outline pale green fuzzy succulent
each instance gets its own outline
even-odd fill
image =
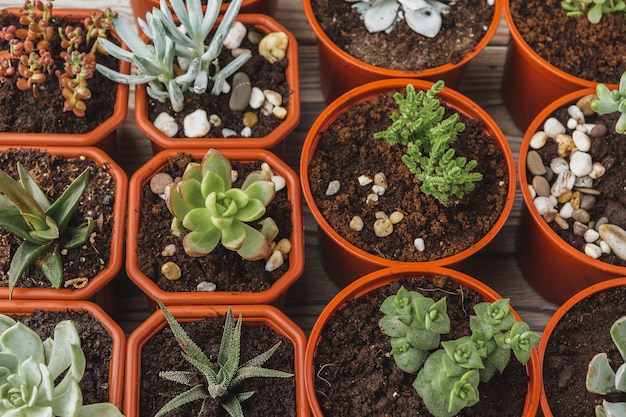
[[[222,398],[221,406],[233,417],[243,417],[241,403],[254,395],[254,391],[235,393],[236,388],[245,380],[258,377],[273,377],[284,378],[293,377],[291,373],[266,368],[262,366],[280,346],[279,342],[266,351],[254,357],[242,365],[240,363],[240,352],[242,317],[235,323],[231,308],[228,309],[216,364],[212,362],[200,348],[189,336],[160,300],[157,300],[173,333],[181,348],[184,359],[196,368],[197,372],[175,371],[162,371],[159,375],[164,378],[190,387],[189,389],[175,396],[158,411],[155,417],[159,417],[165,415],[172,410],[185,404],[199,400],[204,402],[199,414],[203,414],[208,399]],[[194,384],[196,373],[201,374],[203,382]]]
[[[202,256],[212,252],[219,242],[229,250],[237,251],[242,258],[250,260],[265,259],[271,252],[273,239],[279,234],[276,224],[269,216],[260,220],[261,228],[258,230],[247,224],[260,219],[266,212],[266,206],[273,200],[275,192],[275,184],[271,181],[269,171],[255,171],[250,173],[243,182],[241,188],[232,188],[231,179],[231,163],[223,154],[211,148],[200,163],[192,162],[187,166],[181,181],[170,184],[165,191],[165,199],[170,212],[175,216],[172,225],[173,232],[177,233],[188,230],[183,239],[183,247],[189,256]]]
[[[9,272],[9,289],[11,293],[17,281],[28,267],[37,262],[41,271],[55,288],[60,288],[63,276],[63,268],[60,250],[79,247],[88,239],[93,230],[94,224],[92,218],[86,218],[86,225],[79,227],[68,227],[69,222],[78,204],[89,178],[89,169],[85,170],[72,182],[58,199],[51,203],[25,167],[18,163],[17,168],[20,181],[15,181],[11,176],[0,170],[0,227],[24,240],[12,257]]]
[[[211,93],[217,95],[222,92],[226,78],[233,74],[250,58],[251,54],[243,54],[222,67],[216,61],[220,54],[226,37],[238,13],[242,0],[233,0],[230,4],[207,46],[205,42],[217,20],[222,0],[209,1],[203,14],[201,0],[170,0],[175,16],[171,13],[167,0],[160,0],[160,7],[146,14],[146,20],[138,19],[140,27],[152,44],[147,44],[136,34],[134,29],[121,18],[114,19],[114,26],[119,38],[130,48],[129,52],[109,41],[101,42],[101,46],[110,54],[118,59],[132,63],[138,67],[138,74],[133,75],[122,74],[98,63],[97,70],[115,82],[127,84],[148,84],[147,93],[155,99],[164,102],[169,99],[174,111],[179,112],[184,108],[183,94],[188,90],[200,95],[209,88],[209,79],[212,83]],[[176,25],[175,17],[180,20],[180,28]],[[182,63],[187,66],[183,71],[181,67]]]
[[[623,0],[563,0],[561,3],[562,8],[566,11],[568,16],[579,17],[586,16],[589,21],[594,24],[598,23],[605,14],[621,12],[626,13],[626,2]]]
[[[112,403],[103,403],[83,405],[83,398],[79,383],[83,376],[86,364],[85,357],[80,344],[80,339],[73,322],[68,320],[60,322],[55,326],[54,337],[42,342],[40,338],[33,330],[5,315],[0,315],[0,415],[7,417],[124,417]]]
[[[597,114],[608,114],[617,112],[621,113],[615,127],[615,131],[620,134],[626,134],[626,72],[624,72],[621,77],[618,89],[611,90],[605,85],[601,83],[596,86],[596,93],[599,99],[591,101],[591,107]]]
[[[586,377],[586,386],[589,391],[598,394],[604,395],[616,392],[626,392],[626,363],[622,363],[616,371],[613,370],[606,353],[599,353],[593,357],[588,366],[588,371]],[[626,315],[615,321],[610,330],[611,337],[619,352],[624,362],[626,362]],[[626,403],[613,403],[603,400],[602,405],[596,405],[595,412],[596,417],[626,417]]]

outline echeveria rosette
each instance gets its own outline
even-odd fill
[[[83,398],[79,383],[83,376],[86,365],[85,357],[80,344],[80,339],[73,322],[68,320],[60,322],[54,328],[54,338],[43,342],[33,330],[5,315],[0,315],[0,415],[7,417],[64,417],[68,416],[83,417],[91,416],[108,417],[124,417],[113,404],[103,403],[83,405]]]
[[[597,114],[608,114],[617,112],[621,113],[615,127],[615,131],[620,134],[626,134],[626,72],[624,72],[621,77],[618,89],[611,90],[605,85],[601,83],[596,86],[596,94],[599,99],[591,101],[591,107]]]
[[[260,220],[260,231],[247,224],[260,219],[266,212],[266,206],[273,200],[275,192],[275,184],[271,181],[269,173],[264,171],[254,171],[247,176],[240,188],[232,188],[231,179],[231,163],[223,154],[211,148],[206,154],[201,164],[195,163],[189,164],[181,181],[169,185],[164,192],[168,208],[175,217],[173,221],[173,230],[189,230],[183,239],[183,247],[189,256],[203,256],[212,252],[219,242],[229,250],[237,251],[242,258],[250,260],[264,259],[271,253],[272,241],[279,231],[275,223],[270,217]]]

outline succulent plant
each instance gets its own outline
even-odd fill
[[[588,20],[593,24],[600,22],[604,14],[620,12],[625,13],[626,11],[626,2],[623,0],[563,0],[561,3],[561,7],[566,10],[568,16],[579,17],[586,15]]]
[[[344,0],[354,4],[352,7],[356,9],[360,15],[368,31],[372,33],[384,31],[388,33],[392,30],[396,23],[404,19],[410,28],[415,32],[428,38],[432,38],[436,37],[440,30],[442,25],[442,16],[448,13],[450,8],[447,4],[434,0]]]
[[[244,180],[241,188],[233,188],[231,181],[231,163],[222,153],[211,148],[200,163],[192,162],[186,168],[181,181],[170,184],[165,190],[165,199],[170,212],[175,216],[172,223],[173,233],[180,233],[186,230],[191,231],[183,236],[183,247],[189,256],[202,256],[212,252],[220,241],[225,248],[236,251],[245,259],[252,260],[266,259],[271,253],[273,239],[278,235],[278,229],[274,221],[269,217],[260,220],[260,230],[246,224],[260,219],[266,212],[266,206],[274,199],[275,187],[269,173],[261,170],[251,172]]]
[[[284,378],[293,377],[291,373],[266,368],[262,365],[269,359],[280,346],[280,341],[266,351],[254,357],[242,365],[240,363],[240,353],[242,318],[240,314],[236,324],[230,307],[225,318],[224,330],[217,358],[217,364],[212,363],[199,346],[193,341],[160,300],[157,301],[174,335],[181,348],[184,359],[196,368],[198,372],[172,371],[159,372],[161,377],[191,387],[174,397],[159,410],[155,417],[161,417],[176,408],[193,401],[202,400],[203,404],[200,414],[204,411],[204,402],[210,398],[222,398],[221,406],[233,417],[243,417],[241,402],[254,396],[254,391],[240,392],[235,392],[238,385],[245,380],[258,377],[275,377]],[[193,383],[197,372],[202,376],[203,382],[198,384]]]
[[[0,169],[0,227],[24,240],[12,257],[9,271],[9,289],[11,293],[17,281],[28,267],[36,262],[45,276],[55,288],[60,288],[63,275],[63,267],[61,257],[61,249],[72,249],[80,246],[88,239],[93,230],[94,224],[93,219],[86,218],[86,224],[79,227],[69,227],[69,223],[88,181],[89,168],[82,172],[66,189],[60,197],[51,203],[24,166],[18,163],[17,167],[20,183]]]
[[[617,112],[621,113],[615,127],[616,132],[620,134],[626,133],[626,72],[624,72],[621,77],[618,89],[611,90],[605,85],[601,83],[596,86],[596,93],[599,99],[591,101],[591,107],[597,114],[608,114]]]
[[[102,403],[83,405],[83,398],[79,383],[83,376],[86,364],[85,356],[81,348],[79,335],[73,322],[69,320],[59,322],[54,328],[54,339],[50,338],[43,342],[33,330],[5,315],[0,315],[0,414],[4,416],[41,417],[64,417],[68,416],[85,417],[91,416],[106,417],[124,417],[112,403]]]
[[[135,64],[139,70],[137,75],[121,74],[101,64],[96,65],[97,70],[115,82],[129,84],[148,84],[147,91],[152,98],[164,102],[169,99],[174,111],[181,111],[184,106],[183,94],[189,90],[197,94],[204,93],[212,82],[211,93],[217,95],[222,92],[226,78],[233,74],[250,58],[250,54],[242,54],[223,67],[216,61],[222,49],[224,40],[238,13],[242,0],[232,1],[209,42],[205,44],[219,14],[221,0],[209,2],[203,14],[201,0],[173,0],[169,1],[181,25],[179,29],[169,7],[167,0],[160,0],[160,8],[155,8],[146,15],[146,20],[138,19],[142,31],[153,44],[145,44],[130,25],[120,18],[115,19],[113,24],[120,38],[129,47],[130,52],[110,42],[101,41],[101,47],[118,59]]]

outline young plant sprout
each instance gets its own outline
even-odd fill
[[[280,341],[264,353],[259,354],[242,365],[240,361],[240,353],[242,318],[241,313],[236,323],[233,318],[232,309],[228,309],[216,365],[211,361],[201,349],[189,336],[160,300],[157,300],[176,339],[181,347],[183,357],[196,368],[196,372],[174,371],[166,371],[160,372],[160,377],[191,387],[174,397],[158,411],[155,417],[159,417],[165,415],[172,410],[185,404],[199,400],[203,400],[203,407],[198,415],[202,414],[207,400],[221,398],[221,406],[233,417],[243,417],[241,403],[254,395],[254,391],[236,392],[237,387],[246,379],[260,377],[272,377],[285,378],[292,377],[293,374],[263,367],[264,363],[269,359],[280,346]],[[197,384],[193,382],[198,372],[202,377],[202,382]]]
[[[70,249],[79,247],[88,239],[94,228],[94,221],[90,218],[85,218],[86,224],[79,227],[69,227],[69,222],[76,209],[89,177],[89,168],[82,172],[66,189],[60,197],[53,202],[49,200],[25,167],[18,163],[17,168],[20,181],[16,181],[10,176],[0,169],[0,227],[24,240],[12,257],[9,271],[9,290],[11,295],[16,283],[26,269],[36,262],[42,272],[55,288],[60,288],[63,278],[63,266],[61,258],[61,249]]]
[[[258,230],[247,224],[260,219],[266,212],[266,206],[273,200],[275,193],[275,185],[271,180],[269,172],[259,170],[251,172],[243,182],[241,188],[233,188],[231,181],[231,163],[222,153],[211,148],[200,163],[191,162],[186,168],[181,181],[170,184],[165,190],[165,199],[170,212],[175,216],[172,223],[173,234],[180,234],[185,230],[190,231],[183,237],[183,247],[189,256],[202,256],[212,252],[219,242],[229,250],[237,251],[242,258],[250,260],[266,259],[271,253],[273,239],[278,235],[278,227],[272,218],[266,217],[259,221],[262,227]]]
[[[605,85],[601,83],[596,86],[596,92],[598,99],[591,102],[591,107],[597,114],[608,114],[617,112],[621,113],[615,127],[615,131],[620,134],[626,134],[626,72],[624,72],[621,77],[618,89],[610,90]]]
[[[231,2],[219,25],[207,45],[205,43],[217,19],[222,1],[209,1],[204,14],[200,0],[160,0],[160,8],[154,8],[152,13],[147,13],[146,20],[139,19],[140,27],[152,44],[145,44],[130,25],[120,18],[114,19],[114,26],[121,40],[130,48],[131,52],[125,50],[110,42],[101,42],[102,47],[109,53],[118,59],[133,63],[140,71],[135,75],[121,74],[105,66],[97,64],[97,70],[115,82],[127,84],[148,84],[147,93],[153,98],[162,102],[169,100],[174,111],[179,112],[184,108],[184,93],[190,91],[202,95],[209,87],[209,80],[212,84],[211,93],[217,96],[222,92],[226,78],[235,73],[250,57],[250,53],[244,53],[222,67],[217,61],[222,49],[224,40],[238,13],[242,0],[235,0]],[[177,26],[175,19],[170,10],[168,3],[170,3],[181,26]]]
[[[626,3],[622,0],[563,0],[561,3],[562,8],[566,11],[568,16],[577,17],[581,17],[586,14],[588,20],[594,24],[599,23],[603,15],[620,12],[626,13]]]
[[[374,134],[375,139],[384,138],[391,146],[401,144],[406,147],[406,152],[401,159],[420,182],[420,189],[424,194],[432,196],[445,206],[453,204],[475,189],[475,182],[482,180],[483,176],[478,172],[473,172],[477,165],[475,160],[468,161],[463,157],[455,157],[455,150],[449,146],[456,140],[457,134],[465,129],[465,125],[458,121],[459,116],[456,112],[443,121],[445,109],[435,96],[444,88],[444,81],[438,81],[427,91],[416,92],[412,84],[406,86],[406,97],[397,91],[393,96],[399,107],[399,112],[391,115],[392,124],[387,130]]]
[[[57,417],[75,416],[80,417],[124,417],[112,403],[102,403],[83,405],[83,398],[79,383],[83,376],[86,364],[85,356],[82,350],[78,333],[73,322],[69,320],[59,322],[54,328],[54,339],[50,338],[43,342],[33,330],[5,315],[0,315],[0,402],[0,414],[4,416],[13,416],[36,417],[40,416]]]

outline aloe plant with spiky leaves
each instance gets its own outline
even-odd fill
[[[191,162],[186,168],[181,181],[168,185],[165,190],[165,199],[170,212],[175,216],[172,223],[172,229],[175,234],[188,230],[183,239],[183,247],[189,256],[202,256],[212,252],[219,242],[229,250],[237,251],[242,258],[250,260],[265,259],[271,252],[273,239],[278,235],[278,226],[269,216],[260,220],[260,230],[246,224],[260,219],[266,212],[266,206],[273,200],[275,192],[275,184],[271,181],[269,172],[259,170],[251,172],[243,182],[241,188],[233,188],[231,180],[231,163],[222,153],[211,148],[204,157],[201,163]]]
[[[69,227],[70,220],[78,205],[80,199],[89,179],[89,168],[82,172],[66,189],[58,199],[51,203],[24,166],[18,162],[17,167],[19,178],[19,183],[6,173],[0,170],[0,227],[24,240],[11,259],[9,271],[9,289],[11,294],[16,283],[26,269],[37,261],[41,271],[55,288],[60,288],[63,276],[63,268],[60,250],[79,247],[88,239],[94,228],[94,220],[86,217],[86,225],[78,227]]]
[[[235,392],[238,385],[245,380],[258,377],[275,377],[284,378],[293,377],[291,373],[266,368],[262,365],[270,358],[279,347],[281,342],[277,343],[268,350],[240,365],[241,329],[243,320],[241,314],[235,324],[231,307],[228,310],[225,319],[224,329],[217,358],[217,364],[213,364],[203,351],[189,336],[161,301],[156,299],[175,337],[181,348],[184,359],[194,366],[203,378],[203,383],[194,383],[197,372],[175,371],[162,371],[159,375],[163,378],[191,387],[174,397],[159,410],[154,417],[159,417],[165,415],[172,410],[185,404],[199,400],[204,401],[199,416],[204,412],[207,400],[221,398],[221,406],[233,417],[244,417],[241,403],[254,395],[254,391],[240,392]]]

